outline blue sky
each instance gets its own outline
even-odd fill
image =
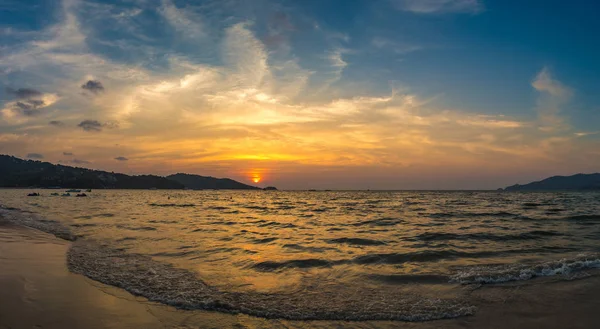
[[[594,1],[398,0],[215,1],[147,0],[97,1],[86,0],[40,1],[0,0],[0,152],[24,157],[33,153],[48,161],[126,172],[167,174],[181,171],[249,180],[259,174],[264,182],[290,188],[492,188],[558,174],[600,171],[600,97],[597,91],[600,84],[600,43],[596,41],[600,23],[596,18],[600,4]]]

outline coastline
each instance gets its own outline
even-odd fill
[[[423,322],[377,321],[354,322],[332,321],[301,321],[271,320],[240,314],[229,314],[200,310],[186,311],[149,301],[145,298],[133,296],[124,290],[97,282],[80,275],[69,272],[66,265],[66,253],[72,243],[34,229],[3,222],[0,218],[0,290],[4,292],[0,298],[0,328],[225,328],[414,328],[579,328],[591,328],[600,327],[600,302],[596,297],[600,292],[600,276],[596,275],[577,280],[565,281],[546,278],[509,284],[488,285],[476,290],[473,286],[465,286],[465,289],[472,289],[471,296],[477,308],[476,315],[452,319]],[[588,273],[598,274],[596,269]]]

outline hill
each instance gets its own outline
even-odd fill
[[[163,189],[184,189],[183,185],[177,182],[159,176],[149,175],[132,176],[123,174],[60,165],[56,165],[46,162],[27,160],[23,160],[12,156],[4,155],[0,155],[0,187],[59,187],[63,188],[126,189],[148,189],[152,188]]]
[[[190,189],[261,189],[254,186],[244,184],[228,178],[218,178],[196,175],[179,173],[165,177],[168,179],[179,183]]]
[[[530,183],[523,185],[516,184],[505,188],[504,191],[522,191],[565,190],[600,190],[600,173],[596,173],[594,174],[578,174],[570,176],[555,176],[547,178],[543,180]]]

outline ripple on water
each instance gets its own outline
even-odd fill
[[[328,243],[337,244],[345,244],[361,246],[371,246],[386,245],[386,243],[382,241],[368,239],[362,238],[336,238],[338,239],[334,239],[324,240]]]
[[[156,207],[170,207],[181,208],[196,207],[196,205],[194,204],[184,204],[166,203],[162,204],[154,203],[150,203],[149,206]]]

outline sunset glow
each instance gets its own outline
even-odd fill
[[[484,1],[359,1],[353,5],[333,0],[329,6],[318,2],[290,1],[281,6],[265,1],[249,1],[237,6],[235,1],[209,1],[210,5],[164,0],[157,6],[154,2],[62,0],[50,3],[39,12],[19,7],[10,12],[23,15],[20,25],[0,25],[4,51],[0,63],[0,152],[23,157],[33,153],[45,161],[132,174],[168,174],[183,172],[261,182],[261,176],[249,176],[246,168],[263,168],[269,172],[269,184],[288,189],[316,188],[371,189],[492,188],[554,175],[598,170],[600,141],[598,109],[600,99],[589,92],[600,83],[595,50],[565,37],[575,33],[568,24],[545,29],[532,27],[525,15],[508,20]],[[480,29],[472,27],[483,21],[520,26],[525,30],[512,36],[511,43],[479,42],[479,38],[498,36],[491,23]],[[345,9],[333,21],[327,11],[337,6]],[[534,42],[542,42],[539,52]]]

